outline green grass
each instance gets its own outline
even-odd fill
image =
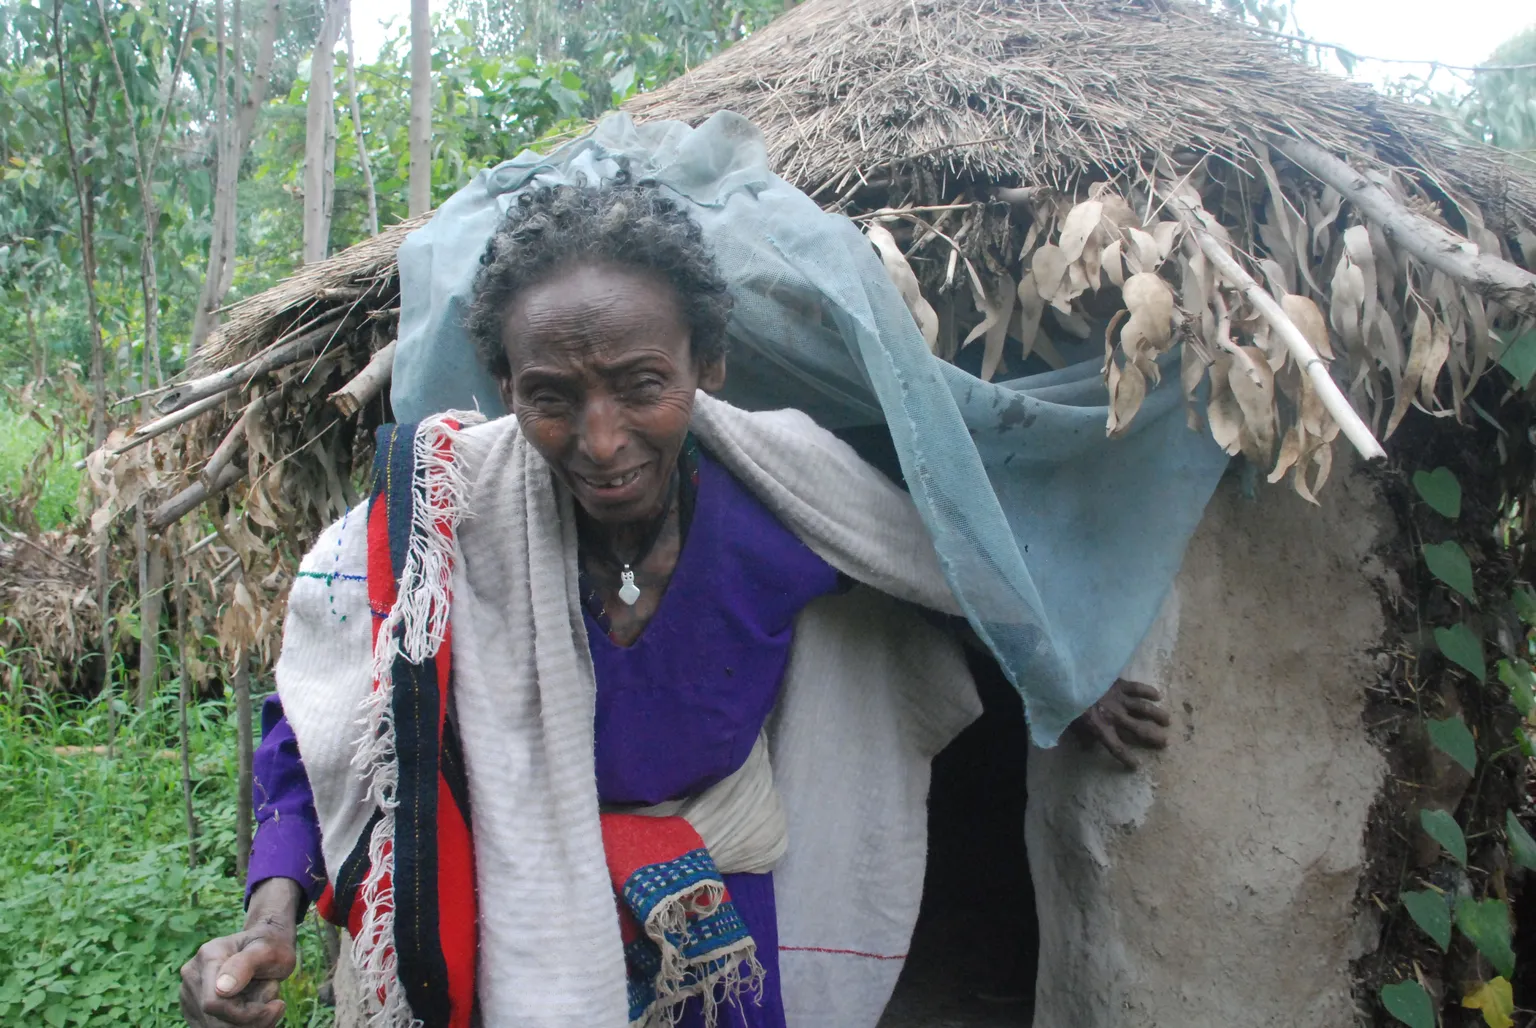
[[[22,473],[49,435],[44,427],[5,403],[0,403],[0,494],[15,495],[19,490]],[[72,464],[79,454],[61,447],[46,470],[45,483],[35,509],[35,515],[43,530],[52,529],[71,520],[74,515],[82,472],[75,470]]]
[[[200,826],[199,863],[189,870],[176,734],[174,684],[142,715],[123,710],[115,756],[59,752],[59,747],[94,747],[106,743],[107,714],[103,703],[59,702],[34,694],[23,711],[0,705],[0,924],[0,1025],[132,1025],[140,1027],[183,1025],[178,1009],[179,966],[207,939],[239,930],[243,918],[240,885],[233,877],[236,761],[233,725],[223,701],[202,702],[191,711],[195,801]],[[301,967],[284,989],[289,1027],[330,1025],[332,1014],[313,1000],[321,969],[318,936],[312,921],[301,930]]]

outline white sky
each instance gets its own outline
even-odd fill
[[[1433,61],[1457,65],[1475,65],[1485,60],[1497,45],[1536,23],[1536,4],[1529,0],[1390,0],[1294,0],[1295,18],[1300,30],[1313,39],[1346,47],[1359,55],[1400,60]],[[1357,67],[1356,76],[1370,82],[1429,72],[1428,66],[1366,62]],[[1454,85],[1454,79],[1442,74],[1435,82],[1447,88]]]
[[[1495,46],[1536,22],[1536,4],[1529,0],[1300,0],[1295,0],[1295,16],[1300,29],[1314,39],[1343,46],[1361,56],[1470,65],[1483,61]],[[355,34],[361,57],[375,55],[386,37],[384,23],[394,16],[397,28],[408,25],[410,0],[354,0]],[[1357,68],[1357,77],[1372,82],[1428,71],[1427,66],[1365,62]],[[1446,77],[1444,87],[1454,86],[1454,80]]]

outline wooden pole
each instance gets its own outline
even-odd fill
[[[166,392],[155,404],[155,409],[162,414],[170,414],[199,401],[243,386],[253,379],[290,365],[308,357],[317,349],[327,344],[348,326],[345,318],[329,318],[320,324],[309,327],[285,340],[273,344],[254,356],[235,365],[183,383]]]
[[[197,858],[197,830],[191,778],[189,721],[188,710],[191,698],[189,651],[191,644],[189,626],[188,588],[191,571],[189,562],[184,555],[176,563],[178,631],[179,683],[178,709],[179,715],[179,742],[188,852],[188,868],[196,867]]]
[[[432,102],[431,53],[431,24],[428,0],[411,0],[411,103],[409,123],[408,215],[414,217],[426,213],[431,207],[431,124]]]
[[[232,386],[222,392],[206,397],[181,409],[135,428],[125,441],[111,452],[113,456],[119,456],[144,444],[164,433],[201,415],[221,405],[224,401],[226,392],[234,390]]]
[[[1358,451],[1367,459],[1385,458],[1385,451],[1348,401],[1329,372],[1326,364],[1301,331],[1264,288],[1257,283],[1212,235],[1197,226],[1194,218],[1185,218],[1185,222],[1194,236],[1201,250],[1222,275],[1236,286],[1283,341],[1298,364],[1311,379],[1325,408]]]
[[[374,354],[366,366],[340,389],[330,395],[329,400],[345,417],[353,415],[381,392],[391,379],[393,362],[396,350],[396,341],[392,341]]]
[[[160,625],[164,603],[166,568],[163,543],[153,539],[149,542],[148,571],[148,591],[141,596],[141,643],[139,697],[139,708],[144,709],[153,698],[160,683],[159,645]]]
[[[379,232],[379,221],[376,191],[366,144],[360,105],[355,66],[355,49],[349,8],[345,31],[345,39],[349,98],[354,137],[367,205],[370,236],[376,236]]]
[[[252,845],[253,785],[252,765],[253,751],[252,706],[249,658],[247,650],[242,646],[236,653],[232,684],[236,703],[237,725],[238,769],[236,878],[243,883],[246,879]]]
[[[1300,138],[1283,138],[1272,141],[1275,148],[1292,162],[1344,196],[1366,220],[1376,223],[1412,255],[1467,286],[1473,291],[1508,308],[1530,315],[1536,315],[1536,275],[1492,254],[1481,253],[1473,242],[1402,206],[1388,192],[1321,147]]]
[[[329,235],[333,208],[335,143],[336,139],[335,113],[334,58],[341,27],[347,13],[348,0],[326,0],[320,33],[313,50],[306,111],[306,141],[303,179],[304,201],[302,244],[303,263],[310,264],[324,260],[329,253]]]
[[[195,482],[164,503],[150,515],[149,529],[158,531],[174,523],[195,507],[228,488],[245,476],[246,468],[231,463],[221,470],[218,478],[210,485],[201,481]]]

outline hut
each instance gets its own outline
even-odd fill
[[[1037,928],[1032,1015],[1037,1026],[1349,1025],[1423,1016],[1408,1007],[1427,994],[1451,1024],[1476,1023],[1509,993],[1529,1006],[1536,977],[1506,956],[1508,917],[1536,900],[1519,874],[1536,856],[1524,831],[1529,676],[1526,523],[1532,472],[1531,404],[1522,390],[1536,366],[1536,176],[1453,132],[1438,115],[1319,72],[1273,35],[1179,0],[810,0],[707,64],[626,106],[632,116],[694,122],[727,108],[760,126],[778,174],[866,228],[935,353],[984,378],[1010,378],[1089,351],[1104,370],[1106,432],[1122,432],[1174,353],[1193,431],[1210,432],[1236,459],[1189,548],[1171,596],[1128,674],[1163,686],[1175,715],[1176,742],[1134,776],[1074,743],[1029,753],[1025,825]],[[417,223],[403,223],[235,307],[184,378],[156,401],[162,417],[112,441],[92,466],[119,508],[151,494],[161,528],[203,505],[245,571],[235,627],[243,643],[270,652],[295,558],[324,523],[353,502],[375,424],[389,417],[387,390],[399,304],[395,249]],[[934,812],[1023,804],[995,775],[979,801],[965,774],[1017,756],[1025,737],[1001,715],[935,787]],[[899,997],[921,1001],[919,951],[953,949],[921,926]],[[992,883],[1008,879],[1006,840],[968,862]],[[971,880],[934,878],[958,862],[935,846],[931,892],[970,893]],[[962,1023],[942,1004],[887,1023]],[[1387,462],[1361,461],[1378,439],[1390,448]]]

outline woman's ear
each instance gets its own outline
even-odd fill
[[[499,392],[507,412],[512,413],[514,406],[513,399],[514,395],[513,382],[510,376],[497,376],[496,380]]]
[[[700,367],[698,378],[698,388],[709,393],[718,392],[723,386],[726,379],[726,357],[722,355],[714,360]]]

